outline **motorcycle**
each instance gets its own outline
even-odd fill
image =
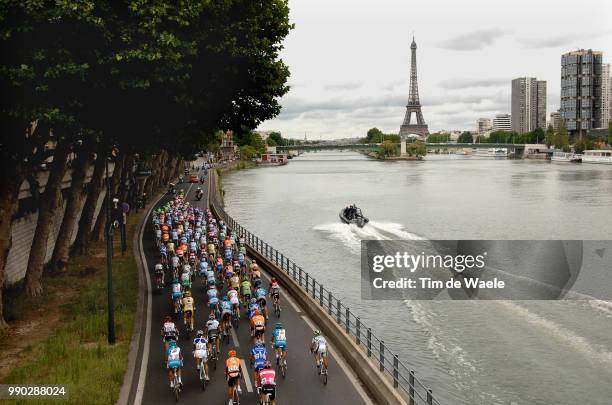
[[[196,200],[199,201],[201,200],[203,196],[203,192],[200,190],[199,189],[196,193]]]

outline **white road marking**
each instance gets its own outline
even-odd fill
[[[250,393],[254,392],[253,391],[253,387],[251,383],[249,373],[250,375],[249,369],[247,369],[244,359],[241,359],[240,361],[243,372],[242,379],[245,383],[247,391]]]
[[[233,327],[230,329],[233,342],[235,347],[240,347],[238,338],[235,331],[234,327]]]

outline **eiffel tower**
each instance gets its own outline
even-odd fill
[[[419,135],[425,137],[429,134],[428,127],[423,118],[420,101],[419,100],[417,75],[416,52],[417,46],[413,36],[413,40],[411,44],[411,64],[410,83],[409,98],[406,107],[406,114],[402,125],[401,125],[399,134],[401,139],[405,139],[408,135],[413,134]],[[415,113],[416,117],[416,123],[411,124],[412,113]]]

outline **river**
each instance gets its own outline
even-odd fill
[[[326,151],[305,153],[285,166],[260,168],[225,173],[223,179],[227,211],[243,225],[291,258],[333,291],[379,335],[433,390],[441,404],[593,404],[610,405],[612,396],[612,305],[601,301],[371,301],[361,299],[360,280],[360,240],[368,239],[610,239],[612,227],[612,168],[601,165],[579,165],[519,160],[491,160],[450,156],[429,156],[425,162],[386,162],[369,159],[355,152]],[[372,221],[362,229],[340,223],[337,212],[350,203],[356,203]],[[611,251],[605,259],[610,263]]]

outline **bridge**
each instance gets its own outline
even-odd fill
[[[247,261],[257,259],[267,286],[270,276],[277,277],[282,287],[282,321],[288,333],[288,368],[286,380],[279,376],[277,386],[277,403],[284,404],[300,403],[311,404],[329,403],[344,404],[438,404],[432,393],[398,357],[365,324],[328,290],[294,262],[240,225],[223,210],[217,188],[216,171],[211,170],[205,185],[207,192],[201,201],[195,200],[195,187],[185,186],[186,198],[192,204],[201,208],[210,207],[217,217],[225,220],[228,226],[247,241]],[[140,405],[173,401],[162,356],[162,344],[159,334],[163,317],[169,312],[169,291],[152,295],[151,270],[157,261],[158,254],[149,217],[144,220],[138,236],[147,289],[146,332],[142,334],[132,385],[126,403]],[[242,391],[241,404],[257,404],[258,398],[253,379],[253,372],[247,361],[251,346],[247,320],[244,315],[237,328],[233,329],[228,343],[223,342],[217,370],[209,369],[211,382],[204,392],[200,387],[194,361],[191,355],[191,340],[182,338],[179,343],[184,353],[183,379],[184,388],[180,399],[186,403],[217,402],[226,401],[227,389],[223,371],[227,350],[237,350],[245,374],[241,382]],[[329,384],[324,385],[315,370],[314,361],[307,349],[314,329],[320,329],[330,344]],[[196,303],[196,329],[201,328],[208,313],[200,280],[195,280],[193,289]],[[271,313],[268,329],[277,321]],[[169,198],[164,196],[155,206],[163,205]],[[182,330],[182,321],[176,323]],[[268,353],[272,353],[272,348],[268,345]]]
[[[325,143],[295,145],[291,146],[276,146],[277,151],[295,151],[299,152],[306,151],[329,150],[350,150],[373,151],[378,149],[381,143],[359,144],[346,144],[323,142]],[[435,149],[451,149],[476,148],[480,149],[497,148],[505,148],[509,151],[513,151],[522,154],[525,148],[525,144],[486,143],[424,143],[428,150]]]

